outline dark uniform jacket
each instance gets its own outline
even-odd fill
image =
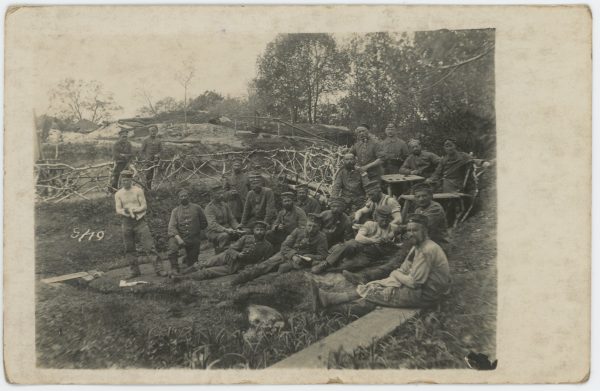
[[[127,140],[118,140],[113,147],[113,158],[115,162],[127,162],[131,160],[132,156],[131,157],[132,151],[132,144]]]
[[[292,256],[296,254],[306,256],[312,259],[312,261],[323,261],[327,255],[328,247],[326,235],[321,231],[312,237],[309,237],[305,228],[297,228],[288,236],[282,244],[280,252],[284,260],[289,261],[291,260]]]
[[[307,197],[304,201],[296,200],[296,206],[301,207],[299,208],[303,209],[306,214],[313,213],[320,213],[321,211],[321,206],[319,202],[314,198],[310,196],[307,196]]]
[[[196,243],[200,241],[200,232],[207,227],[207,221],[202,208],[198,205],[190,202],[187,206],[180,205],[172,210],[168,228],[168,236],[171,237],[178,235],[186,242],[191,243]]]

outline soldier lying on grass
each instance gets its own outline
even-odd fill
[[[265,238],[267,224],[262,221],[255,221],[253,229],[253,234],[248,234],[243,236],[235,242],[231,244],[227,250],[210,258],[206,263],[197,263],[190,267],[182,271],[181,275],[176,275],[175,278],[181,278],[199,280],[215,278],[236,273],[248,265],[255,264],[263,261],[273,254],[273,247]]]
[[[232,282],[232,285],[237,285],[254,279],[260,276],[276,270],[281,273],[289,271],[293,269],[301,269],[310,266],[313,262],[317,262],[322,260],[326,257],[328,248],[326,235],[321,230],[321,220],[319,216],[314,214],[309,214],[306,226],[297,228],[285,239],[281,246],[281,250],[270,258],[239,273]]]

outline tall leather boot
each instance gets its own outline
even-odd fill
[[[172,272],[178,274],[180,273],[180,266],[179,268],[178,258],[177,254],[172,254],[174,255],[169,255],[169,260]]]

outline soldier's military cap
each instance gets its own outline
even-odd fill
[[[420,183],[413,186],[412,189],[413,194],[415,194],[419,191],[425,191],[431,194],[433,193],[433,189],[432,186],[427,183]]]
[[[296,196],[295,195],[294,193],[289,191],[284,191],[286,192],[282,192],[281,195],[282,198],[288,198],[292,199]]]
[[[261,226],[265,228],[267,228],[270,226],[264,221],[257,220],[259,221],[255,221],[253,225],[253,228],[257,226]]]
[[[377,189],[381,190],[381,185],[379,180],[375,180],[368,182],[365,186],[365,191],[368,192]]]
[[[412,214],[408,216],[407,223],[417,223],[427,227],[429,222],[428,217],[422,214]]]
[[[133,176],[133,171],[129,170],[123,170],[122,172],[121,170],[120,177],[123,178],[132,178]]]
[[[378,216],[383,217],[389,217],[392,215],[392,211],[390,207],[386,205],[381,205],[383,206],[378,206],[375,210],[375,212]]]
[[[331,206],[335,206],[335,205],[344,207],[345,209],[346,204],[344,200],[341,198],[331,198],[329,201],[329,205]]]

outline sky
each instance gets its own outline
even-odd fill
[[[194,97],[206,90],[215,90],[225,96],[244,96],[247,92],[247,84],[255,75],[257,58],[276,34],[230,34],[221,32],[198,35],[153,35],[149,34],[127,35],[82,35],[75,46],[72,40],[61,39],[60,35],[55,36],[49,35],[36,44],[34,70],[39,90],[35,104],[36,113],[45,113],[49,104],[49,91],[64,78],[69,78],[100,81],[106,90],[113,92],[116,103],[123,107],[123,111],[116,115],[121,118],[134,115],[143,102],[136,92],[142,86],[157,100],[168,95],[183,100],[183,89],[175,79],[175,74],[185,61],[189,61],[194,65],[196,72],[189,89],[190,96]]]

